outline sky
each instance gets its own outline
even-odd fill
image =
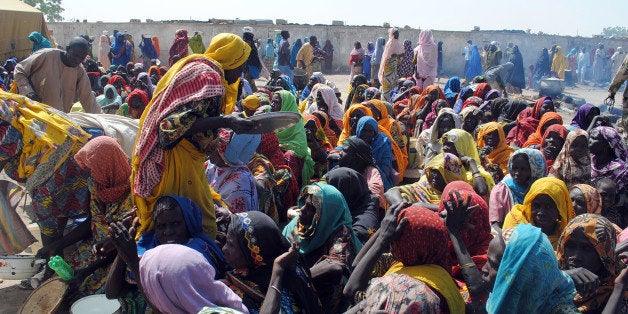
[[[86,19],[90,22],[100,21],[107,22],[127,22],[131,19],[174,20],[207,20],[211,18],[228,19],[286,19],[289,23],[312,24],[331,24],[332,20],[344,21],[346,25],[373,25],[380,26],[385,22],[401,27],[407,25],[414,28],[430,28],[436,30],[468,31],[477,26],[482,30],[530,30],[534,33],[542,32],[548,34],[579,36],[589,37],[595,34],[601,34],[603,27],[618,26],[628,27],[626,15],[628,11],[628,0],[500,0],[444,0],[438,1],[342,0],[317,0],[313,1],[295,0],[262,1],[244,0],[177,0],[173,1],[137,0],[108,0],[105,5],[86,5],[85,0],[62,0],[62,6],[65,10],[62,15],[66,21]],[[384,3],[396,3],[389,7]],[[401,7],[405,3],[407,7]]]

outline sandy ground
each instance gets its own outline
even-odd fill
[[[0,305],[0,314],[16,313],[19,308],[29,295],[31,291],[26,290],[22,290],[17,287],[20,281],[12,280],[4,280],[0,285],[0,295],[4,300]],[[603,103],[608,94],[607,89],[588,86],[580,86],[575,88],[569,87],[565,89],[565,95],[575,97],[583,98],[588,102],[598,105]],[[342,93],[343,99],[346,95],[349,84],[349,75],[326,75],[326,78],[334,82]],[[558,111],[563,117],[564,123],[569,124],[575,112],[569,108],[572,107],[567,105],[562,108]],[[20,210],[23,218],[34,235],[39,239],[39,232],[36,224],[31,223],[21,208]],[[39,241],[27,249],[23,254],[32,254],[38,250],[41,246]],[[533,98],[539,95],[535,92],[530,90],[524,90],[522,95]],[[446,78],[441,78],[438,82],[442,89],[447,79]],[[4,173],[0,173],[0,179],[6,179]],[[259,80],[258,85],[264,85],[264,80]]]

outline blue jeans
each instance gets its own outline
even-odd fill
[[[289,65],[279,65],[278,67],[282,74],[283,74],[289,77],[292,82],[294,81],[294,75],[293,71]]]

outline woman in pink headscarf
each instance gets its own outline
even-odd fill
[[[438,55],[437,45],[434,41],[431,29],[425,29],[420,32],[419,39],[419,45],[414,49],[415,53],[416,72],[415,76],[417,80],[417,86],[421,87],[424,89],[428,86],[433,84],[437,75]]]
[[[399,28],[391,28],[389,31],[389,39],[385,46],[380,65],[378,77],[382,85],[381,89],[383,100],[390,101],[390,92],[395,86],[399,77],[398,72],[398,68],[400,65],[403,57],[404,51],[402,44],[399,41]]]

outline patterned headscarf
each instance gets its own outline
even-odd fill
[[[117,140],[114,138],[106,136],[100,136],[91,140],[76,153],[74,158],[79,166],[90,173],[90,177],[94,179],[96,195],[103,203],[113,203],[127,196],[130,190],[130,183],[131,167],[128,159]]]
[[[508,163],[508,172],[512,174],[513,161],[515,157],[521,154],[525,155],[530,167],[531,175],[530,180],[531,184],[537,180],[545,176],[547,167],[545,159],[541,151],[536,149],[524,148],[515,151],[511,156]],[[503,180],[503,181],[511,191],[512,204],[522,204],[525,196],[528,191],[529,187],[525,187],[518,185],[512,176],[508,175]]]
[[[188,47],[189,41],[188,34],[187,30],[182,29],[176,31],[174,40],[172,45],[169,51],[169,65],[172,66],[173,62],[173,57],[177,54],[180,58],[184,58],[188,56]]]
[[[575,129],[568,133],[563,147],[554,162],[554,163],[549,171],[550,174],[564,181],[568,187],[572,186],[579,183],[590,183],[591,179],[591,159],[587,148],[587,152],[583,157],[576,161],[570,154],[570,147],[576,138],[583,136],[588,144],[588,133],[581,129]]]
[[[153,98],[145,110],[140,121],[140,133],[137,138],[137,144],[134,152],[133,165],[137,172],[134,182],[134,193],[145,198],[151,195],[155,186],[162,180],[162,172],[165,167],[164,151],[159,145],[159,130],[161,122],[169,115],[177,109],[186,104],[195,101],[206,100],[213,97],[223,95],[224,91],[220,69],[212,62],[206,59],[196,59],[184,65],[172,78],[165,89]]]
[[[300,245],[299,251],[303,254],[307,254],[319,248],[327,242],[332,234],[340,227],[344,225],[350,230],[354,255],[361,250],[362,244],[352,230],[352,218],[347,204],[341,193],[334,187],[330,185],[318,183],[314,183],[303,188],[298,202],[299,207],[304,206],[306,198],[310,195],[312,204],[315,208],[316,212],[309,226],[305,226],[300,223],[299,216],[294,217],[283,230],[283,235],[289,240],[298,242]]]
[[[585,198],[587,209],[587,213],[601,215],[602,207],[602,200],[599,191],[595,188],[587,184],[576,184],[570,189],[572,190],[576,188],[580,190]]]
[[[597,169],[595,166],[596,156],[592,154],[592,179],[594,180],[600,177],[611,177],[617,184],[618,190],[624,190],[628,185],[628,150],[625,143],[616,129],[612,127],[601,126],[595,128],[590,131],[589,136],[591,137],[595,136],[599,133],[608,143],[610,147],[614,152],[616,159],[612,161],[602,169]]]
[[[437,213],[426,208],[417,206],[411,206],[402,210],[398,217],[398,222],[405,218],[409,221],[403,231],[402,235],[391,244],[391,251],[395,259],[400,262],[405,266],[409,266],[427,264],[435,264],[450,272],[451,268],[449,252],[447,247],[449,239],[447,231],[443,221]]]
[[[607,218],[594,214],[587,213],[577,216],[568,223],[560,238],[556,252],[558,263],[560,269],[568,269],[568,261],[569,257],[565,255],[565,246],[569,240],[574,231],[579,230],[586,236],[597,253],[606,271],[606,277],[600,277],[600,285],[593,295],[589,296],[584,296],[578,293],[573,300],[579,311],[584,312],[596,310],[605,305],[614,287],[614,281],[620,270],[615,253],[616,241],[616,231],[612,224]]]
[[[514,311],[520,313],[543,313],[548,312],[560,304],[572,304],[575,293],[575,286],[570,277],[559,269],[554,250],[541,229],[529,224],[522,224],[515,227],[508,241],[498,270],[494,288],[487,301],[486,308],[489,313],[498,313]]]
[[[232,215],[229,230],[229,232],[233,232],[237,239],[242,254],[247,262],[252,268],[263,267],[272,267],[275,258],[284,252],[287,248],[287,244],[276,224],[271,218],[262,212],[251,211]]]
[[[384,311],[388,313],[406,313],[410,314],[429,313],[439,313],[442,311],[441,306],[441,300],[439,295],[431,289],[429,285],[406,274],[400,274],[395,273],[374,279],[367,289],[366,296],[365,312],[372,313],[370,312]]]

